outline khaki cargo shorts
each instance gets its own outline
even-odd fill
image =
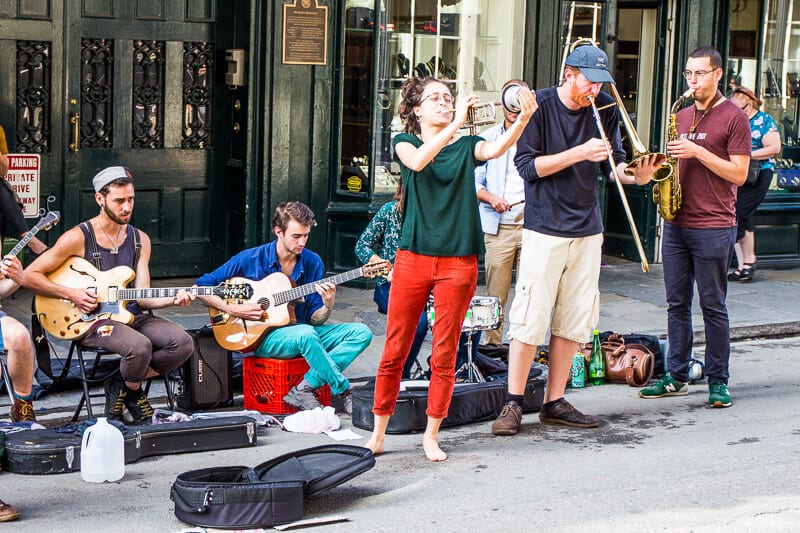
[[[508,337],[531,345],[541,345],[545,343],[548,329],[556,336],[577,342],[588,342],[599,319],[599,277],[602,255],[603,234],[598,234],[590,237],[568,238],[551,236],[525,229],[522,236],[522,248],[514,298],[509,314],[509,326]]]

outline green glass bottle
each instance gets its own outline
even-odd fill
[[[599,331],[595,329],[593,333],[592,351],[589,366],[589,382],[593,385],[602,385],[605,381],[605,363],[601,347],[599,335]]]

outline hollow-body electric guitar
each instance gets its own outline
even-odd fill
[[[35,296],[35,310],[42,325],[47,332],[58,338],[68,340],[78,339],[86,335],[93,324],[100,320],[110,319],[127,324],[132,323],[134,315],[126,309],[126,302],[133,300],[152,299],[176,296],[179,291],[186,291],[197,296],[215,295],[225,299],[239,299],[252,297],[253,289],[248,283],[235,284],[224,283],[214,287],[127,288],[124,287],[136,276],[134,270],[127,266],[118,266],[106,271],[101,271],[84,258],[73,256],[67,259],[58,268],[47,275],[48,279],[60,285],[73,288],[90,290],[97,295],[97,306],[91,313],[85,314],[71,301],[67,299],[38,295]]]
[[[361,277],[373,277],[385,274],[391,269],[391,263],[385,260],[366,264],[359,268],[311,283],[293,287],[290,278],[280,272],[271,274],[259,281],[254,281],[238,276],[226,281],[233,284],[246,283],[253,285],[254,293],[252,297],[235,303],[259,304],[263,311],[262,320],[245,320],[231,315],[213,307],[209,308],[212,330],[219,345],[228,350],[245,352],[254,350],[271,330],[289,324],[293,319],[289,303],[315,292],[318,284],[329,283],[336,285]]]

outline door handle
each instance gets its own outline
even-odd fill
[[[69,149],[74,153],[79,153],[79,137],[80,117],[80,113],[76,113],[72,114],[70,118],[70,122],[73,126],[73,141],[69,145]]]

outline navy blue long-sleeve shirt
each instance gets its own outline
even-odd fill
[[[536,91],[538,108],[524,130],[517,144],[517,152],[514,162],[525,183],[525,207],[524,228],[548,235],[570,238],[585,237],[601,233],[603,228],[598,196],[598,173],[601,164],[589,161],[581,161],[550,176],[538,177],[534,163],[537,156],[556,154],[584,143],[591,139],[600,137],[591,107],[582,108],[575,111],[569,109],[560,101],[555,86]],[[622,147],[616,106],[599,112],[611,146],[616,164],[625,161],[625,152]],[[613,101],[612,97],[601,92],[596,99],[597,106],[601,107]],[[604,162],[604,171],[609,171],[608,162]]]

